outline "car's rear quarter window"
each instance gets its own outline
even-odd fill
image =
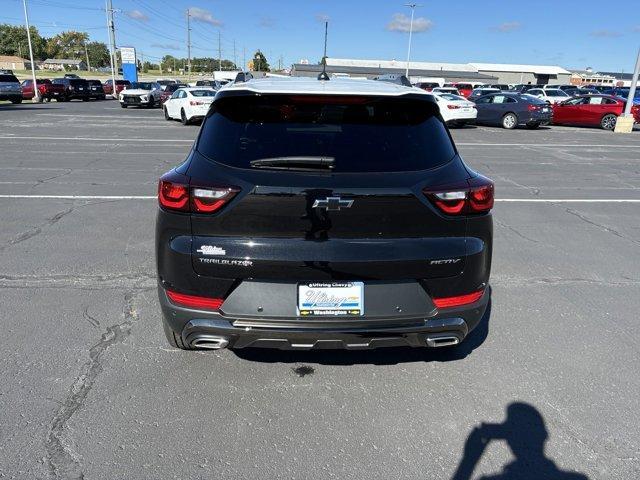
[[[334,172],[392,172],[424,170],[444,164],[455,156],[454,146],[438,113],[438,106],[430,100],[383,97],[310,95],[277,95],[255,96],[224,97],[217,101],[204,122],[197,147],[202,154],[217,162],[234,167],[249,168],[251,160],[281,157],[329,157],[334,159]]]

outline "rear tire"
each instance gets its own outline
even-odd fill
[[[540,125],[540,123],[538,122],[530,122],[526,124],[526,127],[529,129],[537,129]]]
[[[15,98],[11,100],[11,103],[14,104],[18,104],[22,103],[22,98]]]
[[[181,109],[181,123],[186,126],[187,124],[188,126],[189,121],[186,116],[184,109]]]
[[[155,98],[151,97],[148,103],[148,108],[154,108],[155,104],[154,99]]]
[[[128,108],[126,107],[128,106],[123,103],[119,104],[121,105],[121,108]]]
[[[169,121],[172,120],[168,113],[167,108],[165,107],[163,107],[164,115],[165,120]]]
[[[613,131],[617,122],[617,116],[613,114],[608,114],[604,116],[603,116],[600,123],[602,129]]]
[[[182,339],[181,335],[173,331],[169,325],[163,320],[162,322],[165,335],[168,342],[172,347],[177,348],[183,350],[193,350],[186,345],[185,345]]]
[[[502,127],[505,129],[514,129],[518,125],[518,121],[517,116],[513,113],[509,113],[505,114],[502,120]]]

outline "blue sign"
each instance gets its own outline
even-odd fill
[[[122,64],[122,68],[123,78],[131,82],[138,82],[138,74],[136,53],[135,48],[131,47],[121,47],[120,49]]]

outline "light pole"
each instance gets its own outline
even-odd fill
[[[42,100],[37,84],[35,72],[35,65],[33,53],[28,15],[27,0],[23,0],[23,5],[24,9],[25,19],[28,41],[29,50],[31,67],[34,92],[34,96],[32,101],[35,103],[40,103]]]
[[[423,6],[413,3],[410,4],[404,4],[411,9],[411,14],[410,25],[409,36],[408,49],[406,67],[406,71],[405,75],[408,79],[409,75],[409,69],[411,49],[412,35],[413,24],[415,8]]]
[[[639,49],[632,78],[628,100],[627,100],[624,113],[625,116],[630,116],[631,112],[631,108],[633,104],[633,100],[635,95],[637,83],[639,78],[640,72],[640,49]]]
[[[616,120],[615,131],[618,133],[629,133],[633,131],[634,119],[631,113],[631,109],[634,103],[634,99],[638,80],[640,75],[640,49],[639,49],[631,82],[630,89],[623,114]]]

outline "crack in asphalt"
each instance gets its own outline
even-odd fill
[[[51,226],[55,224],[64,217],[69,214],[72,213],[75,207],[72,207],[68,209],[57,213],[53,216],[45,221],[44,223],[18,235],[12,239],[6,244],[4,246],[0,247],[0,251],[5,249],[9,247],[20,243],[30,239],[38,235],[42,232],[42,229]]]
[[[500,226],[506,228],[517,235],[518,236],[523,239],[533,243],[539,244],[540,242],[529,237],[523,234],[518,230],[514,227],[498,220],[494,217],[494,222]]]
[[[79,455],[73,448],[72,441],[65,436],[68,422],[77,410],[83,407],[84,403],[98,376],[104,370],[101,361],[103,355],[111,346],[122,343],[130,334],[132,326],[139,319],[134,302],[136,294],[132,291],[127,291],[124,298],[125,304],[123,311],[124,321],[118,324],[108,327],[101,337],[100,341],[89,349],[89,359],[84,365],[80,374],[73,383],[67,397],[63,402],[52,419],[49,431],[45,441],[49,471],[55,478],[72,479],[85,479]]]
[[[565,208],[565,211],[570,214],[577,217],[586,223],[599,228],[617,237],[631,242],[635,244],[640,245],[640,241],[629,237],[610,227],[603,225],[591,220],[585,216],[574,210],[570,208]]]
[[[122,274],[92,275],[66,274],[40,275],[4,275],[0,274],[0,288],[84,288],[88,289],[105,288],[118,288],[147,289],[155,286],[157,281],[155,272],[143,272],[137,273],[133,272]],[[133,281],[134,286],[130,285]]]
[[[96,328],[100,328],[100,322],[95,318],[88,313],[89,306],[86,306],[83,311],[83,318],[91,325]]]
[[[491,284],[495,286],[514,287],[518,287],[534,285],[551,285],[555,286],[560,285],[585,284],[589,285],[610,286],[618,287],[623,286],[631,286],[640,285],[640,279],[634,279],[623,276],[624,280],[606,280],[583,278],[540,277],[516,277],[505,275],[496,274],[492,275]]]

